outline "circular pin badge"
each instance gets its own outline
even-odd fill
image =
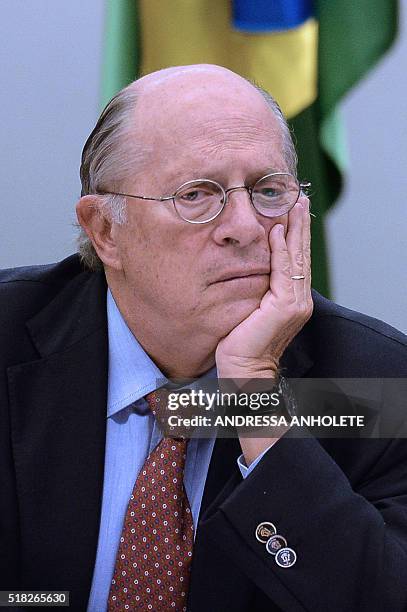
[[[266,551],[272,555],[276,555],[277,552],[281,549],[285,547],[287,547],[287,542],[285,538],[278,534],[275,535],[271,537],[270,537],[266,544]]]
[[[288,547],[281,548],[276,554],[275,557],[276,564],[283,568],[292,567],[295,563],[297,559],[297,556],[294,550]]]
[[[269,522],[262,522],[256,527],[255,536],[257,540],[263,544],[266,544],[270,537],[276,534],[276,529],[273,523]]]

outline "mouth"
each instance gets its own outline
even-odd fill
[[[263,268],[261,269],[233,271],[225,273],[218,278],[211,284],[215,284],[228,282],[235,281],[252,281],[258,279],[264,279],[265,277],[270,275],[270,270]]]

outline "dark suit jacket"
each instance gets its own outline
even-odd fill
[[[407,610],[407,445],[405,439],[293,439],[288,436],[281,439],[244,481],[235,465],[240,449],[237,439],[217,439],[206,482],[194,552],[189,604],[191,612],[230,611],[395,611]],[[86,611],[96,554],[102,494],[106,421],[107,361],[106,286],[103,274],[83,271],[75,255],[56,265],[4,271],[0,275],[0,589],[71,590],[71,610]],[[286,352],[282,365],[287,376],[340,377],[407,377],[407,338],[385,324],[340,307],[314,293],[316,312]],[[280,568],[253,535],[260,521],[272,521],[298,555],[297,563],[291,568]]]

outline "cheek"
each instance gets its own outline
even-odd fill
[[[128,232],[126,238],[122,244],[122,257],[124,273],[127,281],[132,285],[134,294],[138,293],[140,298],[148,298],[149,304],[153,298],[169,306],[172,312],[184,307],[195,309],[199,303],[203,280],[203,271],[199,268],[203,258],[200,254],[200,248],[193,236],[186,235],[177,227],[171,228],[167,223],[165,228],[160,228],[158,223],[155,229],[144,225],[140,225],[132,232]]]

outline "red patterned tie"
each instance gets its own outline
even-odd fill
[[[108,611],[142,610],[158,612],[185,611],[188,593],[190,567],[192,558],[194,530],[191,512],[183,481],[187,442],[186,439],[164,437],[147,458],[134,486],[125,517],[108,602]],[[146,399],[154,415],[159,421],[160,415],[158,411],[165,407],[168,395],[166,390],[161,389],[147,395]]]

